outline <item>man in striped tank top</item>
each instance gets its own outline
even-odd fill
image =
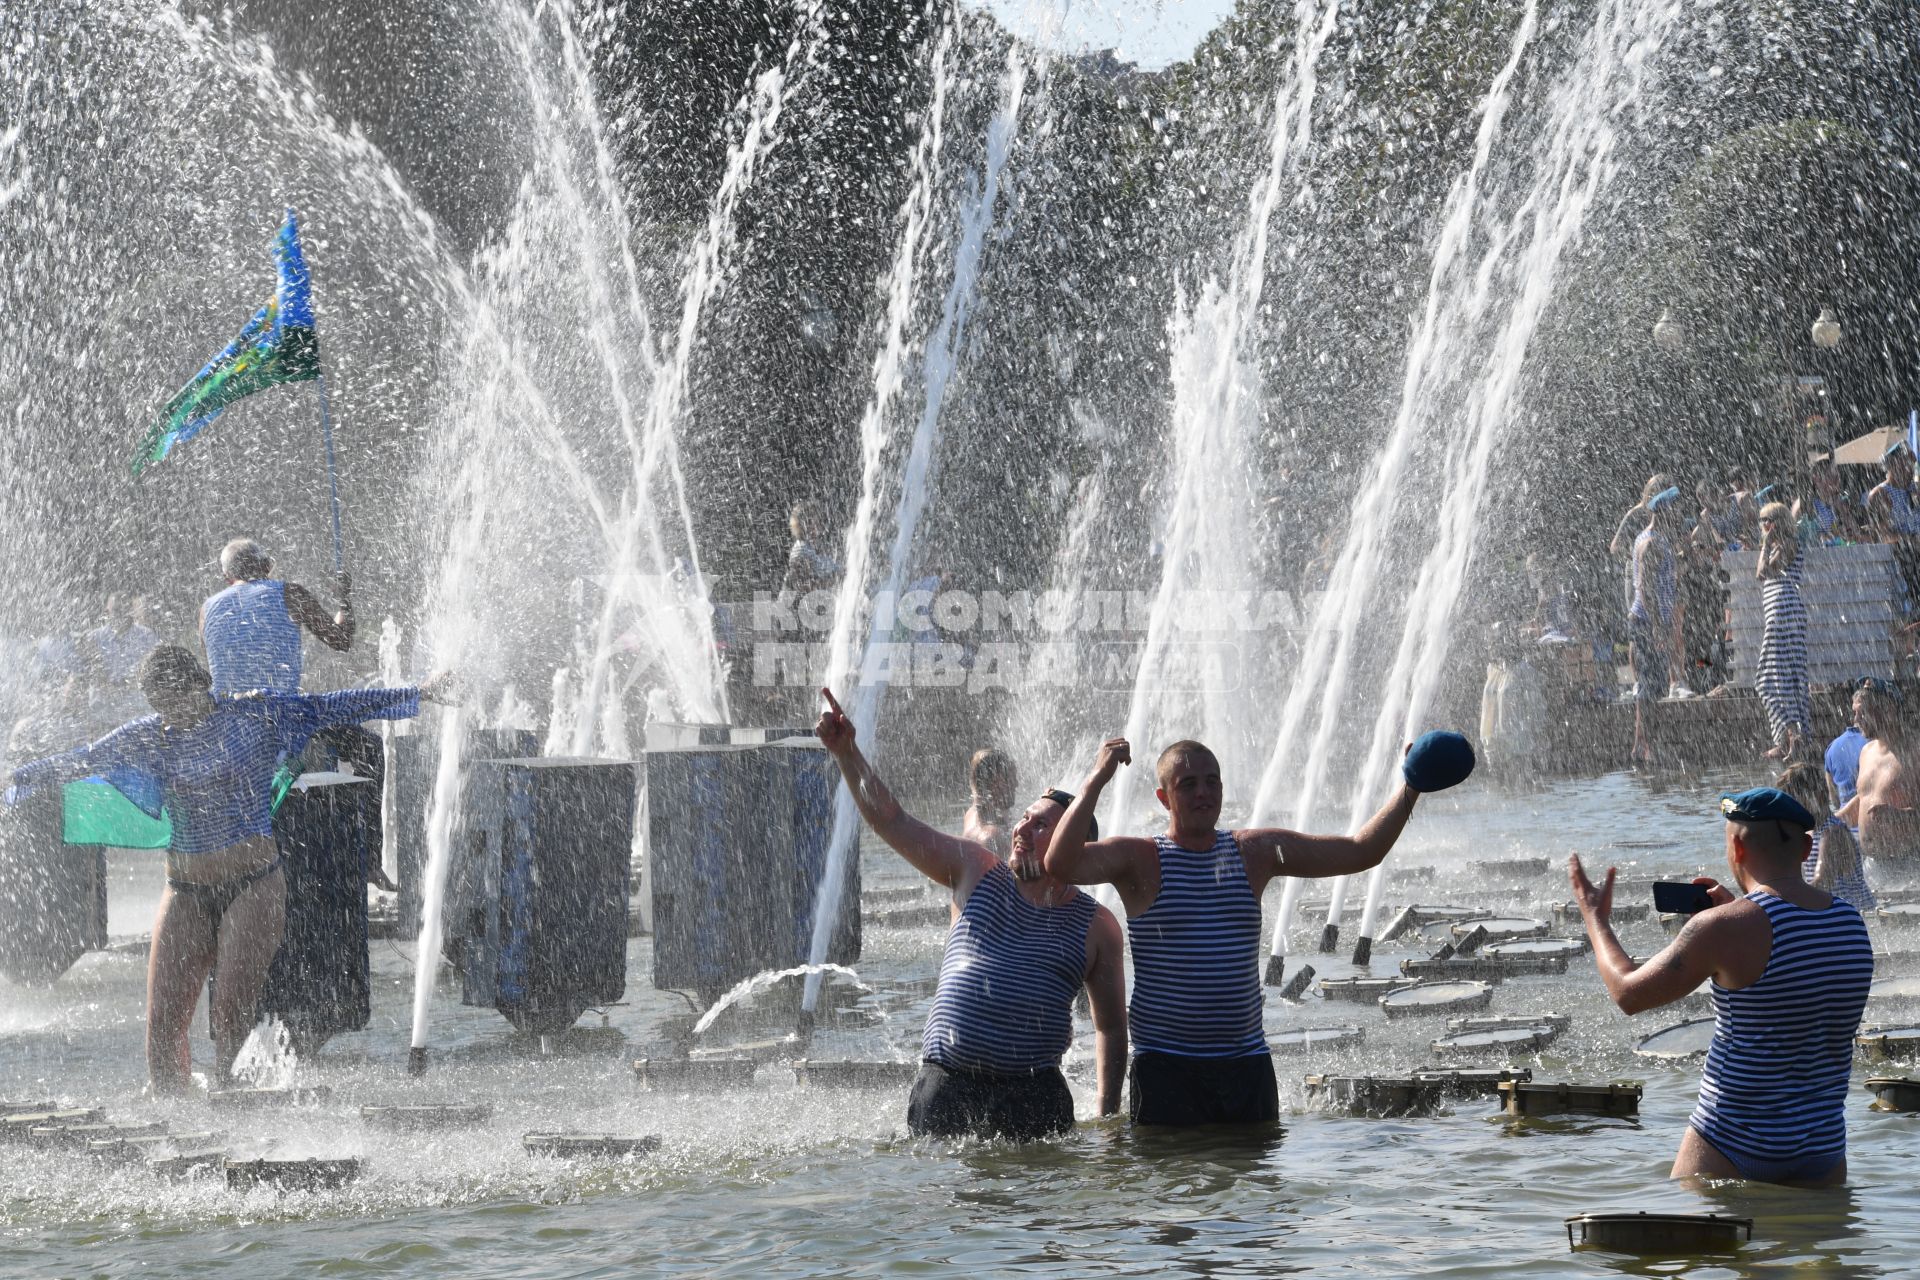
[[[1007,1138],[1024,1141],[1065,1132],[1074,1126],[1073,1100],[1058,1066],[1072,1039],[1072,1007],[1077,992],[1086,989],[1095,1033],[1096,1087],[1100,1115],[1117,1112],[1127,1044],[1123,946],[1118,924],[1110,911],[1073,886],[1049,877],[1021,882],[983,842],[938,831],[906,813],[859,751],[853,726],[828,690],[821,691],[828,706],[817,721],[816,734],[837,763],[865,822],[921,874],[950,889],[952,918],[936,995],[922,1037],[923,1062],[909,1101],[908,1124],[915,1136]],[[1043,856],[1072,796],[1050,790],[1015,819],[1010,837],[1013,850],[1036,858]]]
[[[1276,1079],[1263,1028],[1260,972],[1261,894],[1275,876],[1327,877],[1368,870],[1382,861],[1403,830],[1419,793],[1406,784],[1352,837],[1315,836],[1276,829],[1219,830],[1224,788],[1217,758],[1198,741],[1176,742],[1158,757],[1156,796],[1168,812],[1167,832],[1155,838],[1094,838],[1091,815],[1103,788],[1131,754],[1126,739],[1105,742],[1079,796],[1072,802],[1043,859],[1045,872],[1076,884],[1113,884],[1125,908],[1134,964],[1134,986],[1129,1012],[1133,1051],[1128,1113],[1139,1124],[1176,1125],[1272,1123],[1279,1117]]]
[[[1697,1101],[1670,1174],[1674,1177],[1738,1178],[1795,1185],[1836,1186],[1847,1177],[1845,1107],[1857,1031],[1872,978],[1873,957],[1864,921],[1852,905],[1804,882],[1801,867],[1810,847],[1814,817],[1793,797],[1770,786],[1722,797],[1727,862],[1742,897],[1703,877],[1712,905],[1691,918],[1670,945],[1644,964],[1634,964],[1609,925],[1615,869],[1596,888],[1574,856],[1569,871],[1603,983],[1616,1004],[1629,1015],[1677,1001],[1710,979],[1716,1022]]]

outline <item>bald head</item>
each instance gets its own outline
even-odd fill
[[[234,538],[223,548],[220,558],[221,569],[225,577],[234,581],[248,581],[266,578],[271,573],[272,561],[258,544],[250,538]]]
[[[1203,744],[1194,740],[1180,740],[1163,749],[1156,762],[1155,772],[1158,786],[1165,789],[1169,786],[1182,765],[1200,766],[1204,772],[1218,773],[1217,757]]]

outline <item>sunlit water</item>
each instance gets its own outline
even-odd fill
[[[1698,1068],[1635,1059],[1631,1043],[1683,1015],[1620,1016],[1606,1004],[1588,961],[1561,978],[1513,978],[1497,988],[1492,1013],[1569,1012],[1574,1028],[1531,1065],[1537,1079],[1645,1081],[1641,1119],[1508,1122],[1482,1101],[1429,1120],[1362,1120],[1306,1111],[1301,1076],[1310,1071],[1386,1071],[1424,1065],[1439,1019],[1391,1023],[1370,1006],[1268,1001],[1269,1029],[1358,1022],[1368,1033],[1359,1049],[1279,1056],[1286,1130],[1278,1137],[1130,1132],[1124,1123],[1087,1123],[1065,1140],[1028,1146],[911,1141],[904,1133],[905,1091],[800,1089],[782,1063],[763,1064],[751,1090],[691,1096],[636,1088],[629,1060],[660,1050],[665,1021],[693,1013],[682,997],[650,987],[648,941],[631,944],[628,1003],[606,1013],[628,1042],[616,1053],[539,1054],[511,1046],[506,1022],[442,989],[434,1009],[435,1066],[419,1081],[404,1076],[411,946],[376,941],[373,1026],[336,1039],[298,1070],[298,1083],[334,1089],[319,1107],[216,1115],[197,1099],[153,1105],[139,1099],[143,960],[130,954],[91,954],[50,990],[8,989],[0,1003],[0,1097],[44,1096],[105,1106],[113,1119],[167,1118],[177,1129],[224,1128],[234,1150],[363,1157],[361,1180],[331,1193],[231,1192],[216,1180],[173,1182],[59,1153],[0,1148],[0,1271],[10,1274],[483,1274],[508,1276],[1042,1273],[1065,1275],[1335,1274],[1496,1276],[1679,1272],[1684,1267],[1568,1252],[1562,1219],[1586,1210],[1731,1211],[1756,1218],[1756,1242],[1731,1263],[1699,1263],[1688,1275],[1903,1275],[1920,1238],[1908,1177],[1920,1138],[1910,1117],[1869,1113],[1861,1090],[1850,1107],[1852,1188],[1833,1195],[1737,1188],[1708,1197],[1667,1184],[1665,1173],[1694,1096]],[[1388,900],[1467,903],[1540,914],[1567,896],[1558,858],[1576,850],[1638,877],[1718,868],[1721,832],[1709,784],[1660,788],[1619,775],[1513,796],[1476,787],[1426,800],[1395,864],[1439,867],[1431,884],[1389,877]],[[876,990],[857,1006],[889,1016],[817,1036],[813,1057],[912,1057],[942,942],[939,930],[870,927],[858,974]],[[496,1114],[482,1129],[395,1136],[362,1126],[358,1106],[414,1100],[491,1100]],[[521,1134],[552,1128],[660,1134],[661,1151],[631,1160],[567,1161],[525,1154]],[[150,857],[115,860],[111,928],[118,935],[145,929],[159,882]],[[1470,861],[1547,855],[1551,872],[1510,885],[1462,870]],[[869,846],[862,873],[869,892],[913,885],[897,858]],[[1090,1030],[1083,1021],[1068,1065],[1083,1118],[1091,1112]],[[1632,924],[1622,936],[1640,954],[1661,944],[1657,925]],[[1380,973],[1411,952],[1405,942],[1375,958]],[[1345,962],[1304,954],[1326,974],[1346,973]]]

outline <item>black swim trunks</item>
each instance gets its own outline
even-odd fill
[[[909,1097],[908,1126],[914,1136],[1001,1138],[1026,1141],[1067,1133],[1074,1125],[1073,1100],[1065,1080],[1057,1068],[1029,1074],[1008,1075],[959,1069],[924,1060]]]
[[[1128,1114],[1135,1124],[1177,1126],[1278,1123],[1279,1117],[1277,1082],[1270,1053],[1218,1059],[1188,1057],[1145,1051],[1132,1057],[1128,1086]]]
[[[213,923],[217,926],[227,910],[244,891],[282,868],[286,859],[282,854],[277,856],[266,866],[221,882],[211,884],[167,878],[167,885],[182,897],[192,901],[210,914]]]

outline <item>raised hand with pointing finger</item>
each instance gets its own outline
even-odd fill
[[[831,754],[838,758],[854,748],[856,732],[852,722],[838,704],[830,690],[823,687],[820,692],[828,707],[821,712],[814,731],[822,745]]]

